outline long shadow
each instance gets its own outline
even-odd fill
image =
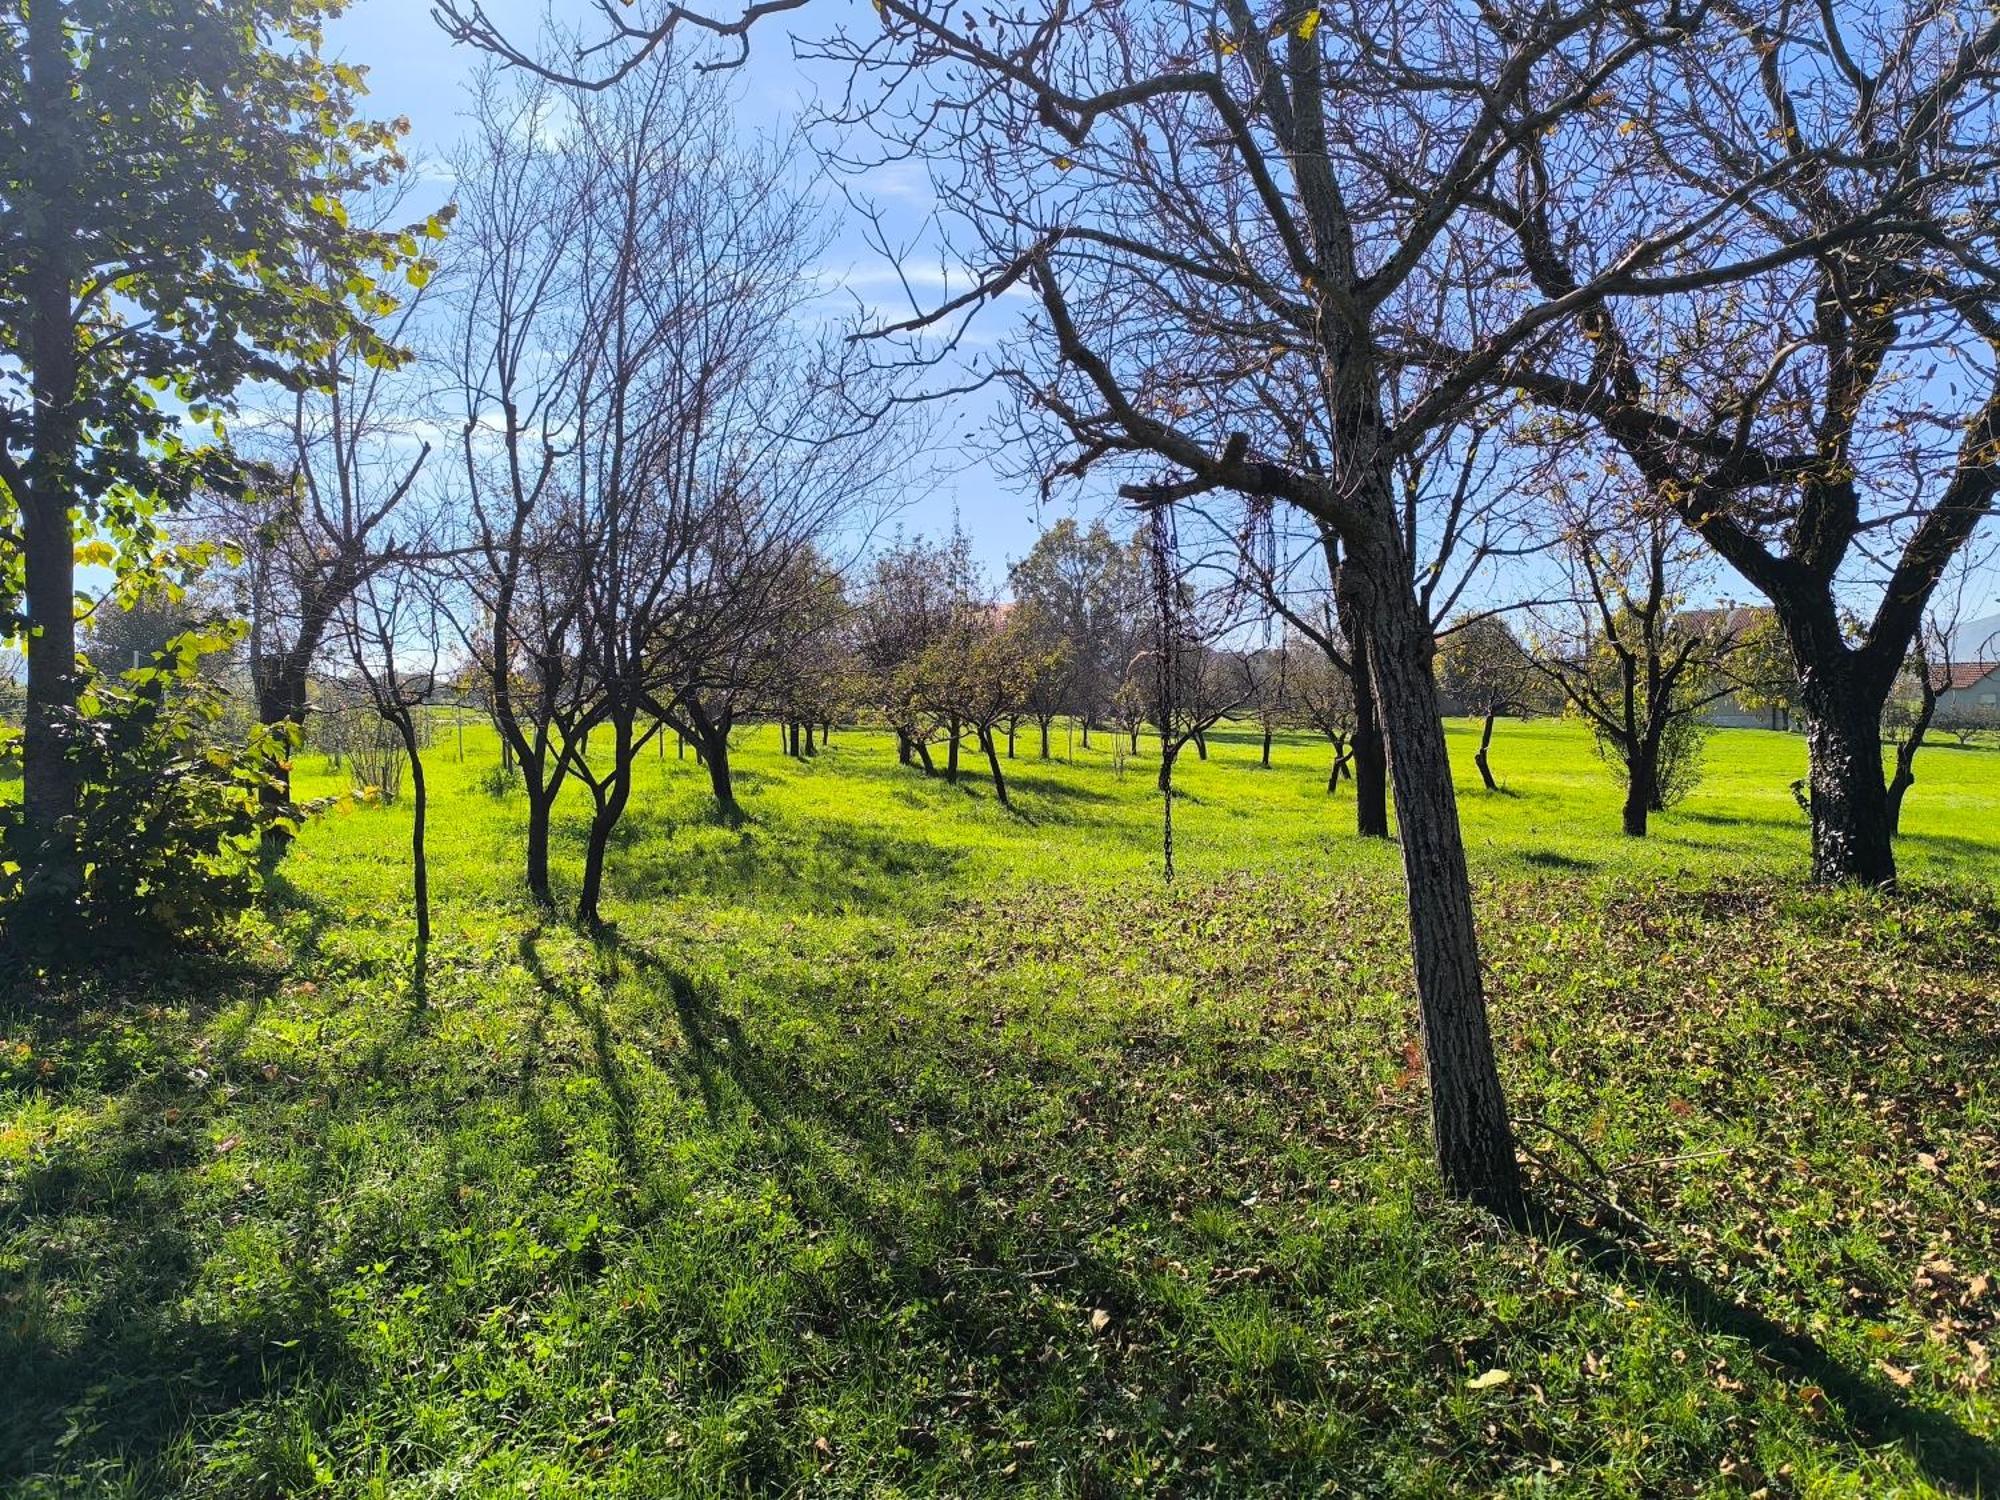
[[[1931,1482],[1957,1493],[1988,1496],[2000,1491],[2000,1448],[1944,1413],[1910,1402],[1882,1383],[1853,1371],[1811,1337],[1719,1292],[1688,1265],[1649,1258],[1602,1229],[1550,1205],[1531,1208],[1532,1226],[1547,1238],[1574,1248],[1599,1272],[1674,1303],[1694,1324],[1712,1333],[1738,1338],[1800,1382],[1816,1385],[1838,1407],[1855,1430],[1873,1442],[1894,1444],[1910,1456]]]
[[[1521,861],[1534,867],[1570,873],[1584,873],[1600,868],[1600,862],[1581,858],[1550,850],[1527,850],[1518,855]]]
[[[188,1185],[212,1160],[200,1107],[162,1077],[126,1093],[91,1130],[65,1134],[0,1196],[0,1228],[43,1227],[36,1259],[26,1276],[0,1275],[0,1303],[13,1309],[0,1323],[0,1486],[35,1475],[117,1477],[135,1493],[169,1493],[176,1486],[175,1445],[203,1415],[247,1406],[303,1380],[338,1388],[358,1368],[342,1322],[308,1279],[246,1318],[210,1319],[189,1308],[204,1265]],[[88,1305],[30,1313],[47,1285],[80,1289]]]
[[[536,1128],[545,1155],[556,1155],[555,1143],[534,1102],[534,1087],[551,1004],[559,1002],[591,1033],[594,1070],[611,1100],[611,1122],[614,1145],[626,1175],[635,1182],[643,1177],[646,1168],[638,1147],[636,1129],[637,1103],[619,1058],[602,1002],[584,994],[571,979],[548,968],[538,947],[543,930],[538,927],[523,934],[518,947],[522,961],[543,999],[530,1028],[518,1098],[522,1113]]]
[[[965,858],[963,852],[938,843],[853,824],[814,820],[766,819],[736,827],[734,840],[703,839],[690,844],[673,836],[684,824],[662,818],[638,847],[653,851],[625,861],[621,885],[634,901],[652,896],[699,897],[818,912],[868,912],[899,909],[908,904],[912,888],[949,881]]]

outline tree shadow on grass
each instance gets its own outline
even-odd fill
[[[1527,850],[1518,856],[1522,862],[1535,868],[1570,873],[1586,873],[1600,868],[1599,862],[1578,857],[1551,850]]]
[[[1798,1383],[1817,1387],[1839,1409],[1850,1426],[1868,1442],[1897,1445],[1937,1486],[1962,1495],[1990,1495],[2000,1492],[2000,1448],[1945,1413],[1914,1403],[1882,1382],[1853,1371],[1812,1338],[1717,1290],[1690,1266],[1648,1256],[1612,1234],[1561,1209],[1539,1205],[1531,1210],[1535,1229],[1546,1239],[1571,1247],[1601,1274],[1675,1305],[1692,1323],[1712,1334],[1739,1339]]]
[[[340,1387],[356,1368],[343,1323],[308,1275],[245,1314],[208,1316],[193,1295],[204,1270],[201,1243],[212,1209],[191,1202],[190,1185],[214,1158],[200,1093],[188,1094],[163,1075],[127,1092],[87,1129],[64,1131],[0,1197],[0,1229],[34,1251],[28,1272],[0,1276],[0,1445],[0,1483],[41,1476],[91,1476],[102,1485],[114,1474],[135,1492],[168,1491],[175,1482],[170,1451],[203,1415],[241,1408],[298,1384]]]
[[[718,838],[711,832],[683,839],[688,823],[660,817],[651,829],[636,829],[617,881],[621,897],[633,901],[690,898],[823,913],[870,913],[905,908],[916,892],[950,881],[964,859],[963,852],[939,843],[846,822],[766,816],[730,829],[734,837]]]

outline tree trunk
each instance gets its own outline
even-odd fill
[[[1883,776],[1880,729],[1881,696],[1854,689],[1845,692],[1818,687],[1804,705],[1807,713],[1808,777],[1814,880],[1823,883],[1854,883],[1883,887],[1896,881],[1889,799]]]
[[[54,912],[74,901],[82,889],[82,866],[73,825],[81,785],[69,746],[81,685],[76,666],[74,539],[70,519],[79,443],[77,331],[72,321],[78,155],[63,7],[39,4],[28,10],[26,48],[27,138],[41,138],[28,159],[35,169],[18,194],[27,231],[15,254],[24,263],[32,445],[23,492],[16,496],[21,531],[27,660],[24,713],[22,815],[24,893],[31,903]]]
[[[1933,718],[1938,695],[1928,662],[1920,658],[1917,665],[1922,678],[1920,685],[1921,697],[1918,713],[1908,732],[1897,746],[1894,775],[1887,789],[1887,815],[1892,838],[1900,833],[1900,815],[1906,793],[1915,782],[1914,761],[1922,745]]]
[[[615,820],[600,802],[594,810],[588,834],[585,860],[576,913],[577,924],[587,930],[601,927],[599,904],[608,843]]]
[[[1273,734],[1271,726],[1267,724],[1263,727],[1262,743],[1261,764],[1264,769],[1269,769],[1271,765],[1271,757]]]
[[[549,863],[550,829],[553,799],[539,784],[539,775],[523,778],[527,783],[528,823],[527,829],[525,881],[531,897],[540,905],[551,908],[554,904],[550,882]]]
[[[1649,812],[1657,795],[1655,790],[1656,776],[1642,765],[1643,751],[1635,754],[1628,765],[1628,783],[1623,805],[1622,820],[1623,833],[1628,837],[1641,838],[1647,836]]]
[[[1433,1139],[1440,1170],[1448,1189],[1509,1219],[1520,1219],[1524,1205],[1510,1122],[1489,1031],[1470,885],[1445,737],[1430,664],[1433,647],[1430,625],[1410,590],[1392,522],[1363,572],[1352,555],[1343,565],[1344,580],[1365,604],[1372,680],[1385,722],[1400,825],[1412,947],[1429,1083]],[[1393,516],[1386,499],[1378,508]]]
[[[1499,789],[1490,768],[1489,752],[1494,730],[1497,710],[1490,705],[1485,714],[1479,747],[1474,757],[1476,766],[1480,773],[1485,790],[1493,792]]]
[[[259,723],[271,728],[288,723],[302,730],[306,719],[310,654],[302,654],[296,649],[258,662],[254,685]],[[260,790],[260,807],[267,821],[261,838],[267,854],[281,854],[290,843],[290,834],[269,821],[289,810],[292,800],[290,757],[271,763],[265,785]],[[310,650],[317,650],[319,635],[315,632]]]
[[[1091,722],[1087,714],[1082,721],[1082,747],[1087,750],[1091,748],[1090,741]]]
[[[729,821],[740,817],[741,809],[734,796],[733,781],[726,735],[720,735],[712,742],[706,753],[706,765],[711,783],[711,789],[720,815]]]
[[[1051,757],[1050,732],[1051,726],[1049,720],[1045,719],[1039,723],[1040,739],[1040,759],[1047,762]]]
[[[808,720],[803,726],[803,755],[808,758],[815,756],[818,752],[815,736],[815,726]]]
[[[906,767],[912,764],[914,759],[911,739],[909,735],[900,728],[896,731],[898,759],[899,764]]]
[[[982,728],[978,731],[980,741],[988,759],[997,800],[1004,807],[1011,807],[1000,760],[994,738],[989,729]]]
[[[959,774],[962,726],[959,720],[953,718],[947,721],[949,735],[945,778],[949,784],[957,785]]]
[[[1351,682],[1355,719],[1349,772],[1354,782],[1356,795],[1356,833],[1362,837],[1389,838],[1389,781],[1388,754],[1382,722],[1380,700],[1371,664],[1374,647],[1369,637],[1366,611],[1351,586],[1336,586],[1336,602],[1342,629],[1348,640],[1354,672]],[[1339,577],[1349,577],[1344,568]]]
[[[1889,802],[1882,766],[1881,716],[1898,667],[1908,656],[1915,625],[1899,640],[1877,640],[1859,650],[1848,643],[1831,594],[1808,585],[1795,594],[1771,595],[1800,680],[1796,707],[1803,716],[1808,753],[1807,812],[1811,828],[1813,878],[1817,883],[1886,886],[1896,880]]]
[[[429,945],[431,931],[426,834],[427,828],[427,786],[421,750],[413,719],[406,709],[395,722],[404,744],[412,779],[413,811],[412,838],[412,881],[417,943],[420,949]]]
[[[1016,758],[1016,744],[1018,725],[1018,718],[1010,718],[1007,728],[1007,758],[1011,760]]]
[[[1208,758],[1208,750],[1205,733],[1197,730],[1192,737],[1196,747],[1199,760],[1206,762]]]
[[[585,864],[577,909],[577,923],[588,930],[602,927],[600,908],[609,841],[628,804],[631,789],[632,767],[636,756],[633,718],[617,717],[613,719],[613,760],[604,782],[594,790],[597,794],[587,843]]]
[[[1388,749],[1374,703],[1370,701],[1365,712],[1359,707],[1366,695],[1357,695],[1357,725],[1352,738],[1348,761],[1348,772],[1356,790],[1356,831],[1360,837],[1389,838],[1389,784]]]

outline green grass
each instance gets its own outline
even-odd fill
[[[1063,1495],[1920,1494],[2000,1490],[2000,1401],[1990,1369],[2000,1276],[2000,752],[1927,750],[1907,809],[1900,896],[1807,890],[1798,739],[1740,730],[1715,737],[1707,783],[1641,844],[1617,836],[1617,791],[1573,725],[1503,724],[1493,753],[1505,793],[1477,792],[1469,726],[1452,726],[1501,1058],[1543,1199],[1621,1229],[1622,1250],[1582,1229],[1523,1238],[1448,1204],[1429,1164],[1395,850],[1353,838],[1349,797],[1325,797],[1323,746],[1285,741],[1267,773],[1246,733],[1183,765],[1178,883],[1162,886],[1151,757],[1012,762],[1017,809],[899,768],[884,737],[849,732],[809,766],[783,760],[768,727],[742,736],[743,828],[713,821],[695,762],[649,761],[612,863],[614,932],[591,943],[520,897],[517,798],[484,794],[490,735],[435,746],[437,939],[419,970],[408,937],[404,809],[336,812],[312,827],[230,952],[78,980],[42,975],[0,1008],[0,1488],[11,1494]],[[558,836],[559,885],[581,861],[580,798]],[[309,754],[305,792],[336,788]]]

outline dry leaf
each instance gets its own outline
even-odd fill
[[[1466,1385],[1470,1389],[1480,1390],[1498,1387],[1511,1381],[1511,1372],[1503,1368],[1494,1368],[1468,1380]]]

